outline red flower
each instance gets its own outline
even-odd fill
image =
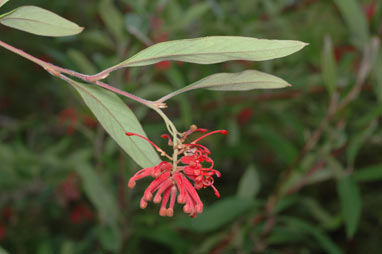
[[[65,203],[67,203],[71,201],[76,201],[80,199],[81,197],[80,183],[80,179],[78,177],[75,173],[72,173],[66,177],[64,181],[60,183],[57,190],[60,201],[61,200]]]
[[[160,62],[156,63],[155,64],[155,69],[159,71],[161,71],[168,70],[171,66],[171,62],[167,60],[163,61]]]
[[[86,221],[90,221],[93,217],[93,213],[89,206],[85,204],[79,204],[72,209],[70,215],[70,222],[73,224],[79,224]]]
[[[66,126],[66,132],[68,135],[72,135],[74,132],[78,123],[78,113],[76,109],[71,107],[68,107],[59,113],[59,123]]]
[[[251,119],[253,112],[252,108],[247,107],[240,111],[238,115],[237,116],[237,120],[239,124],[243,125],[247,123]]]
[[[373,2],[368,4],[364,6],[364,12],[366,16],[368,21],[370,21],[373,17],[375,14],[376,7],[375,9],[375,7],[376,5],[374,1]]]
[[[196,190],[209,187],[213,188],[215,195],[221,197],[214,185],[214,175],[220,178],[220,172],[212,168],[214,164],[213,160],[209,157],[210,151],[204,146],[197,143],[201,140],[214,133],[227,134],[226,130],[220,130],[209,132],[189,143],[185,143],[188,136],[195,132],[206,132],[206,129],[199,129],[193,125],[188,132],[183,133],[177,141],[177,145],[173,146],[175,156],[171,157],[151,141],[144,137],[138,134],[127,132],[126,135],[131,136],[137,136],[146,140],[152,144],[162,156],[169,158],[173,162],[162,162],[157,165],[158,166],[142,169],[129,179],[128,188],[134,188],[136,181],[146,177],[151,176],[155,178],[146,189],[140,203],[142,209],[146,208],[149,201],[153,200],[154,203],[161,203],[160,216],[173,216],[175,200],[180,204],[184,204],[183,210],[193,218],[203,211],[203,204]],[[174,145],[174,143],[169,135],[165,134],[160,137],[168,139],[169,145]],[[203,164],[210,164],[204,168]],[[180,156],[179,160],[176,158]]]
[[[88,114],[84,114],[83,117],[83,123],[90,128],[94,128],[98,126],[97,125],[98,123],[94,117],[94,116]]]

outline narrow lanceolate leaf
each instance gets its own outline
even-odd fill
[[[99,213],[101,219],[103,223],[112,224],[116,224],[118,220],[118,207],[117,203],[112,194],[107,187],[103,182],[100,176],[86,163],[85,163],[75,165],[75,169],[81,179],[85,192],[90,200],[97,209]]]
[[[0,7],[1,7],[10,0],[0,0]]]
[[[296,231],[303,234],[311,235],[314,239],[325,252],[323,253],[334,254],[342,254],[343,252],[341,248],[334,242],[329,237],[329,236],[318,227],[298,218],[290,217],[283,216],[280,220],[281,222],[286,224],[289,229],[293,228],[292,232]]]
[[[250,165],[247,169],[243,175],[240,180],[238,189],[237,194],[238,197],[243,199],[247,199],[251,200],[254,199],[260,189],[260,181],[256,168],[252,165]]]
[[[378,181],[382,181],[382,164],[376,164],[365,168],[357,169],[357,171],[353,173],[354,179],[358,182],[365,182]]]
[[[115,94],[95,86],[81,83],[70,80],[70,84],[80,93],[86,104],[91,110],[104,128],[117,143],[143,168],[150,167],[158,164],[161,160],[156,152],[149,143],[141,139],[128,137],[124,134],[127,132],[131,132],[146,136],[144,131],[136,117],[126,104]]]
[[[357,230],[361,214],[362,204],[360,192],[357,184],[354,180],[352,176],[346,176],[339,180],[337,185],[337,189],[342,209],[342,213],[345,224],[346,233],[348,238],[353,238],[353,237]]]
[[[354,165],[354,162],[362,147],[363,146],[364,146],[367,141],[375,132],[378,128],[378,124],[377,120],[375,120],[370,123],[368,127],[363,130],[359,131],[355,136],[354,138],[350,139],[348,147],[346,151],[347,160],[350,165]]]
[[[282,79],[269,74],[254,70],[247,70],[242,72],[236,73],[220,73],[211,75],[183,88],[176,91],[162,98],[161,101],[164,101],[172,97],[177,95],[188,91],[202,88],[204,89],[220,91],[243,91],[255,89],[264,89],[281,88],[286,87],[291,85]]]
[[[233,60],[242,60],[257,61],[266,60],[283,57],[291,54],[303,48],[307,44],[299,41],[289,40],[273,40],[259,39],[247,37],[229,36],[213,36],[193,39],[176,40],[158,43],[139,52],[135,55],[121,63],[108,69],[108,72],[125,67],[150,65],[165,60],[172,60],[203,64],[210,64],[223,62]]]
[[[334,0],[335,3],[338,7],[344,19],[353,35],[353,40],[355,41],[359,48],[363,48],[364,45],[368,42],[369,36],[369,32],[368,27],[367,20],[358,0]]]
[[[64,36],[74,35],[79,33],[84,29],[76,24],[66,19],[61,17],[54,13],[44,9],[34,6],[22,6],[4,15],[0,16],[0,23],[6,26],[10,27],[34,34],[44,36],[51,36],[55,37]]]
[[[321,64],[322,72],[324,83],[330,95],[332,95],[334,92],[336,88],[337,78],[336,70],[337,68],[336,63],[334,57],[333,46],[332,41],[330,36],[326,36],[324,42],[324,48],[321,57]]]
[[[196,232],[204,233],[216,230],[221,227],[225,225],[251,208],[257,204],[254,200],[243,199],[236,197],[227,197],[216,202],[212,205],[204,209],[203,213],[194,219],[189,217],[179,217],[177,221],[175,221],[175,225],[180,228],[185,229]]]

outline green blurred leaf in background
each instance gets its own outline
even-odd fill
[[[346,231],[348,238],[353,238],[357,230],[362,210],[362,202],[360,193],[359,188],[357,184],[354,180],[352,176],[345,176],[339,180],[337,187],[338,195],[339,195],[342,212],[343,217],[345,224]]]
[[[258,173],[256,169],[253,165],[250,165],[246,170],[242,176],[239,185],[238,189],[237,194],[238,197],[244,199],[253,200],[259,191],[261,186],[261,185]]]

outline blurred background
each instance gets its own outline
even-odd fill
[[[215,183],[222,197],[216,200],[211,189],[199,191],[206,208],[196,219],[187,218],[178,205],[173,218],[160,218],[158,205],[151,205],[143,211],[139,207],[139,200],[149,181],[142,180],[134,190],[127,189],[127,180],[139,168],[105,132],[74,90],[67,84],[51,76],[38,66],[4,49],[0,48],[0,253],[24,254],[129,253],[302,253],[380,253],[382,246],[382,56],[379,42],[382,32],[382,1],[374,0],[213,0],[203,1],[161,0],[157,1],[139,0],[62,1],[20,0],[11,1],[1,8],[1,14],[22,5],[38,5],[61,15],[86,28],[79,36],[60,38],[40,37],[0,26],[0,39],[42,59],[70,69],[92,74],[120,62],[145,47],[161,41],[216,35],[232,35],[271,39],[300,40],[311,44],[299,52],[285,58],[262,62],[235,61],[207,66],[175,62],[162,62],[149,67],[131,68],[115,72],[106,80],[110,84],[145,98],[153,100],[213,73],[258,69],[287,80],[293,87],[284,89],[243,92],[220,92],[196,90],[170,100],[166,112],[180,130],[186,130],[192,123],[204,128],[229,130],[228,136],[212,136],[203,143],[213,151],[216,168],[223,174]],[[167,143],[158,137],[167,130],[157,113],[124,99],[137,115],[151,140],[165,148]]]

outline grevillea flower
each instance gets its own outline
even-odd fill
[[[146,188],[140,202],[141,209],[147,208],[148,202],[161,203],[160,216],[173,216],[175,201],[180,204],[183,204],[183,211],[193,217],[195,217],[203,211],[203,204],[197,192],[198,189],[210,187],[214,190],[215,194],[219,199],[220,195],[214,184],[214,175],[220,178],[220,172],[214,169],[214,161],[209,157],[211,153],[205,146],[198,144],[199,141],[212,134],[219,133],[224,135],[228,132],[224,130],[218,130],[207,133],[196,139],[190,143],[186,142],[187,138],[194,132],[207,132],[207,129],[200,129],[193,125],[187,132],[182,133],[176,143],[166,133],[160,137],[167,139],[170,146],[173,146],[174,152],[173,156],[169,156],[160,148],[151,141],[144,137],[138,134],[127,132],[126,135],[140,137],[151,143],[159,153],[172,161],[170,162],[163,161],[154,167],[144,168],[131,177],[128,183],[128,188],[134,188],[137,180],[150,176],[154,178],[150,185]]]

